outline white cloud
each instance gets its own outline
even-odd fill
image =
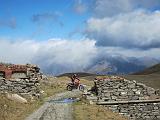
[[[94,11],[95,12],[95,16],[97,17],[112,16],[118,14],[122,12],[126,12],[131,11],[132,7],[129,1],[130,0],[96,0]]]
[[[160,27],[160,11],[150,12],[149,12],[142,10],[139,10],[131,12],[117,15],[117,16],[101,18],[90,18],[87,22],[86,35],[90,38],[94,39],[98,42],[96,44],[100,46],[111,46],[129,48],[149,49],[150,48],[160,48],[160,33],[159,35]]]
[[[36,52],[39,48],[39,43],[37,43],[33,41],[25,40],[27,41],[19,41],[19,40],[15,42],[12,42],[14,41],[4,39],[0,39],[0,61],[6,62],[21,63],[25,63],[30,62],[32,58]]]
[[[31,63],[39,65],[44,72],[47,73],[54,74],[58,74],[66,72],[71,72],[82,71],[88,67],[89,66],[97,63],[106,58],[110,56],[115,56],[117,55],[125,58],[125,56],[128,57],[139,57],[148,56],[156,58],[158,58],[159,51],[158,47],[157,49],[144,50],[146,51],[138,50],[132,50],[116,47],[99,47],[95,46],[95,41],[87,39],[78,41],[74,40],[52,39],[45,41],[40,41],[26,40],[20,41],[18,40],[13,42],[13,41],[5,39],[0,39],[0,61],[2,62],[6,62],[20,64]]]
[[[118,14],[130,12],[135,10],[136,9],[148,9],[152,10],[157,8],[160,7],[160,1],[158,0],[96,0],[95,5],[93,8],[94,12],[94,16],[102,18],[102,17],[118,15]]]
[[[0,61],[5,62],[17,63],[19,64],[32,63],[39,64],[42,68],[44,71],[49,72],[59,73],[75,71],[79,71],[83,70],[86,66],[90,64],[92,60],[96,55],[96,52],[95,41],[89,40],[88,39],[84,40],[77,41],[71,40],[51,39],[50,40],[38,42],[38,41],[25,40],[23,41],[15,41],[13,42],[9,40],[0,40],[0,55],[1,53]]]
[[[75,3],[74,7],[74,11],[79,14],[81,14],[85,12],[86,12],[87,8],[87,7],[84,2],[81,1],[83,0],[76,0]]]
[[[34,61],[35,63],[39,63],[43,65],[48,66],[47,69],[50,68],[50,69],[55,72],[53,73],[66,72],[81,71],[87,66],[91,63],[92,59],[96,56],[96,52],[95,41],[87,40],[78,41],[58,40],[51,40],[46,44],[44,44],[41,48],[43,49],[39,49],[39,54],[36,54],[39,56],[35,56],[35,60]]]
[[[131,49],[127,49],[119,47],[97,47],[98,54],[97,58],[99,58],[99,56],[115,56],[117,55],[123,57],[123,56],[126,57],[134,57],[139,58],[144,57],[153,58],[160,59],[160,48],[149,49],[147,50]]]

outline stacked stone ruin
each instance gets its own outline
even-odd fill
[[[102,105],[110,109],[114,112],[117,112],[125,116],[130,120],[160,120],[160,102],[159,91],[140,83],[138,83],[135,81],[130,81],[123,78],[117,78],[115,77],[114,79],[112,78],[96,80],[95,83],[97,90],[97,104]]]
[[[26,67],[25,76],[24,74],[24,70],[21,74],[20,72],[22,71],[17,72],[19,73],[14,74],[14,77],[12,74],[13,77],[8,79],[4,78],[1,78],[0,81],[0,92],[3,93],[15,93],[20,95],[26,98],[36,96],[34,97],[38,97],[40,96],[40,92],[41,92],[39,87],[40,83],[40,81],[42,78],[42,73],[40,73],[40,69],[39,67],[35,65],[28,64],[24,66]]]

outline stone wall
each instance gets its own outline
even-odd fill
[[[16,78],[14,79],[21,78],[27,78],[27,77],[26,73],[20,72],[15,72],[17,73],[12,73],[11,78]]]
[[[113,79],[109,78],[111,79],[104,79],[96,80],[95,82],[95,86],[97,94],[97,104],[102,105],[103,105],[108,108],[125,116],[128,117],[129,120],[160,120],[160,102],[159,91],[140,83],[137,83],[137,82],[133,80],[134,81],[127,80],[122,78],[118,79]]]
[[[98,80],[94,82],[96,82],[96,86],[98,91],[98,96],[97,96],[99,101],[116,101],[133,100],[144,100],[152,98],[150,97],[155,97],[159,95],[158,90],[154,90],[154,89],[145,85],[141,83],[137,83],[136,81],[131,81],[124,79],[119,79],[117,80]]]
[[[4,93],[4,92],[15,93],[16,93],[24,97],[34,96],[39,97],[40,93],[39,84],[40,86],[39,82],[40,81],[35,78],[30,78],[32,79],[14,79],[10,80],[2,79],[0,81],[0,91]]]
[[[134,103],[128,104],[128,103],[126,104],[122,103],[124,104],[109,105],[105,105],[105,107],[107,107],[113,111],[113,112],[117,112],[127,117],[131,120],[160,120],[160,102],[158,103],[150,103],[148,100],[148,103]]]

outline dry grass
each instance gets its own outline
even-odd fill
[[[74,104],[73,109],[74,109],[73,112],[74,110],[73,117],[74,115],[74,120],[128,120],[117,113],[113,113],[113,112],[101,106],[95,105],[91,105],[81,101],[82,102],[78,102]]]
[[[152,74],[148,75],[129,75],[123,76],[127,79],[132,80],[136,80],[138,82],[146,84],[146,85],[156,89],[160,89],[160,74]]]
[[[44,98],[54,95],[54,94],[62,92],[66,90],[66,84],[68,83],[69,79],[66,77],[61,77],[57,79],[57,78],[50,77],[48,81],[44,83],[44,81],[41,85],[41,89],[45,91],[45,93],[43,97]]]
[[[3,95],[0,95],[1,100],[0,101],[0,119],[3,120],[23,120],[26,116],[27,115],[33,111],[34,109],[39,107],[43,102],[40,100],[30,103],[24,104],[9,100]]]
[[[93,86],[94,84],[94,82],[92,81],[87,80],[82,78],[80,78],[80,82],[83,84],[84,84],[88,86]]]

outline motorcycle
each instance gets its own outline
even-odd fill
[[[74,89],[79,89],[80,91],[84,91],[84,85],[82,84],[76,85],[73,83],[68,83],[66,88],[67,88],[68,91],[72,91]]]

